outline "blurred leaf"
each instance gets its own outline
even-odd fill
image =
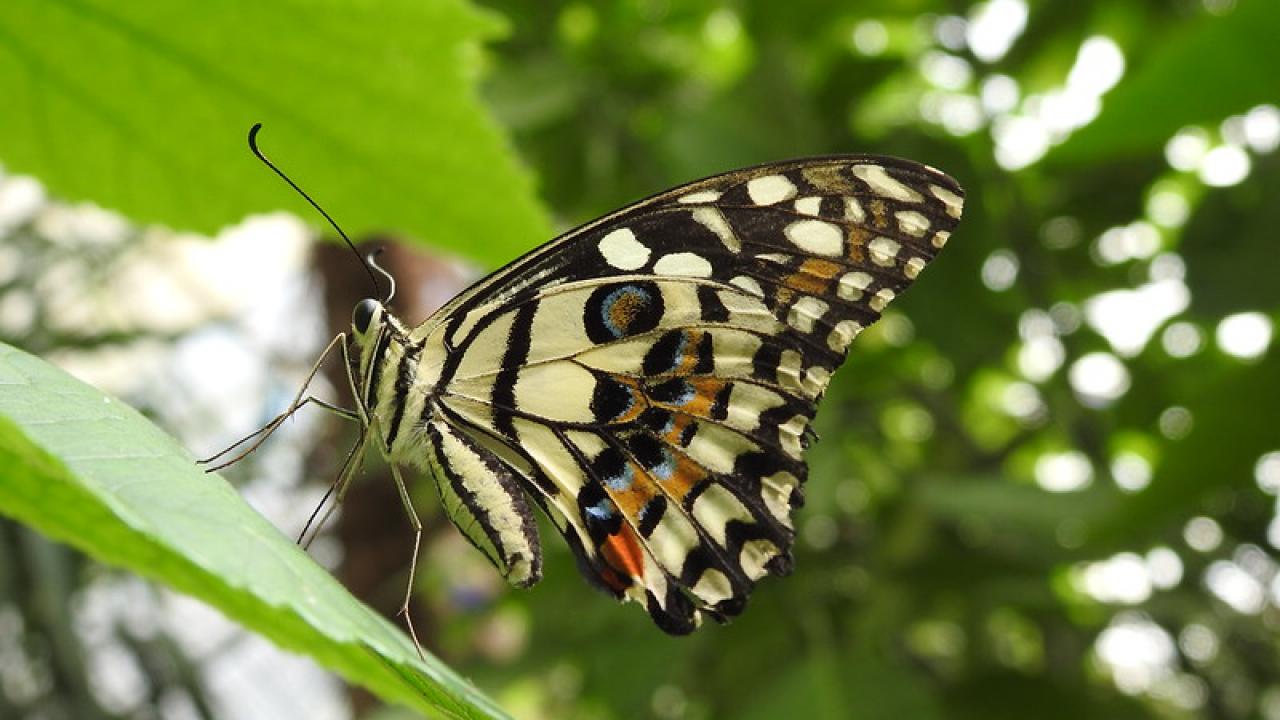
[[[1243,112],[1258,104],[1280,102],[1280,88],[1270,70],[1280,66],[1280,43],[1275,42],[1275,29],[1280,26],[1280,4],[1271,0],[1240,0],[1228,16],[1216,18],[1208,16],[1166,39],[1147,57],[1139,59],[1119,85],[1104,98],[1102,114],[1049,155],[1050,159],[1084,164],[1113,156],[1156,151],[1182,127],[1193,124],[1215,124],[1231,114]]]
[[[1186,280],[1191,291],[1193,310],[1200,315],[1217,316],[1233,312],[1280,306],[1280,283],[1275,282],[1275,229],[1280,226],[1280,205],[1271,200],[1280,196],[1280,158],[1273,155],[1258,159],[1247,183],[1210,192],[1187,225],[1178,248],[1189,269]]]
[[[1202,373],[1206,378],[1192,396],[1189,392],[1178,400],[1190,411],[1193,423],[1188,435],[1170,443],[1149,487],[1132,496],[1098,519],[1091,540],[1118,546],[1132,546],[1165,531],[1200,510],[1203,501],[1218,491],[1252,484],[1256,460],[1264,453],[1275,450],[1280,441],[1275,425],[1275,409],[1280,406],[1280,354],[1274,351],[1252,366],[1238,366],[1225,373]],[[1240,360],[1222,359],[1234,365]]]
[[[287,649],[306,654],[391,701],[456,718],[503,717],[503,713],[480,692],[432,656],[421,661],[404,635],[352,597],[328,574],[242,501],[232,488],[218,478],[201,472],[182,448],[130,408],[28,354],[0,344],[0,511],[103,561],[124,567],[201,599]]]
[[[950,716],[958,720],[1020,720],[1027,717],[1035,717],[1042,720],[1073,720],[1083,717],[1099,720],[1138,720],[1155,716],[1138,701],[1121,695],[1099,693],[1096,689],[1080,683],[1062,684],[1039,678],[1010,673],[1000,673],[976,678],[958,687],[948,694],[946,706],[955,712]]]
[[[254,122],[263,122],[262,148],[354,235],[387,230],[402,232],[494,265],[549,237],[548,223],[533,196],[530,178],[518,166],[501,135],[476,101],[472,80],[476,41],[493,36],[499,24],[458,0],[403,0],[374,4],[345,2],[257,3],[242,0],[209,4],[115,3],[102,0],[13,0],[0,4],[0,82],[7,106],[0,116],[0,158],[10,170],[38,176],[54,194],[72,200],[89,200],[138,220],[209,233],[253,213],[285,208],[317,221],[316,214],[248,153],[244,135]]]
[[[1064,551],[1059,542],[1059,533],[1075,528],[1077,533],[1083,532],[1088,519],[1113,505],[1117,496],[1114,492],[1099,488],[1067,493],[1050,493],[1038,487],[997,478],[965,477],[937,477],[921,481],[918,497],[933,513],[961,524],[979,525],[984,535],[989,535],[990,545],[1012,555],[1058,556]]]

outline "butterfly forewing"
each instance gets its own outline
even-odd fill
[[[671,633],[690,632],[705,614],[721,621],[740,612],[756,580],[791,569],[792,511],[801,504],[806,468],[803,457],[817,403],[852,341],[911,283],[944,245],[961,214],[962,190],[937,170],[907,161],[868,155],[790,161],[715,176],[650,198],[567,234],[518,260],[455,299],[410,336],[437,360],[419,425],[433,438],[433,472],[471,495],[452,494],[455,505],[491,496],[500,506],[450,514],[503,571],[540,565],[535,537],[512,491],[517,478],[567,538],[588,577],[617,596],[643,603],[659,626]],[[392,458],[405,452],[388,442]]]

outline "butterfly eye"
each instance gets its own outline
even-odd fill
[[[366,333],[370,325],[375,314],[378,310],[380,305],[376,300],[370,299],[364,299],[358,303],[355,307],[352,320],[354,329],[360,334]]]

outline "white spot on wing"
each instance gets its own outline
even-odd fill
[[[755,279],[748,276],[736,276],[730,280],[730,283],[751,295],[762,298],[764,297],[764,292],[760,285]]]
[[[771,476],[762,479],[761,488],[761,494],[769,511],[776,519],[787,527],[792,527],[790,515],[791,511],[789,500],[794,487],[799,484],[794,475],[783,470]]]
[[[738,253],[741,248],[741,242],[732,230],[723,214],[717,207],[699,207],[693,211],[692,216],[695,221],[712,231],[731,252]]]
[[[747,184],[747,192],[752,202],[758,205],[770,205],[787,200],[795,196],[797,190],[794,184],[783,175],[768,175],[750,180]]]
[[[599,241],[598,248],[605,260],[610,266],[623,270],[637,270],[646,264],[650,255],[650,249],[638,241],[634,233],[629,228],[619,228],[609,233]]]
[[[910,279],[914,280],[925,266],[926,262],[923,258],[917,257],[913,257],[907,261],[904,270],[906,276]]]
[[[800,198],[795,201],[795,209],[798,213],[815,216],[819,216],[822,198],[817,196],[809,196]]]
[[[828,337],[828,345],[833,351],[840,352],[844,352],[852,341],[861,332],[863,328],[861,324],[852,320],[841,320],[833,329]]]
[[[803,359],[800,353],[795,350],[788,349],[781,353],[777,370],[777,376],[778,382],[781,387],[793,390],[799,390],[801,386],[801,380],[800,373]]]
[[[830,223],[817,220],[801,220],[786,226],[784,232],[788,240],[797,247],[811,254],[823,256],[841,256],[843,252],[843,234],[840,228]]]
[[[950,236],[950,232],[946,231],[940,231],[933,236],[932,243],[935,247],[940,249],[945,246]]]
[[[866,216],[865,211],[860,202],[855,197],[845,197],[845,218],[856,223],[860,223],[864,221]]]
[[[804,386],[806,391],[811,395],[815,397],[823,392],[829,383],[831,375],[829,371],[823,367],[815,365],[807,370],[804,377]]]
[[[677,202],[686,204],[707,203],[714,202],[719,199],[721,193],[713,190],[704,190],[687,194],[679,198]]]
[[[930,226],[929,220],[922,214],[913,210],[902,210],[894,213],[901,231],[914,237],[923,237],[928,230]]]
[[[733,596],[732,587],[724,573],[714,568],[708,568],[703,573],[692,589],[693,594],[707,604],[714,604]]]
[[[767,574],[767,563],[781,553],[774,543],[766,539],[755,539],[744,543],[738,559],[739,564],[746,576],[753,581]]]
[[[880,236],[873,239],[868,245],[869,255],[872,261],[876,264],[882,266],[893,266],[900,248],[899,243],[887,237]]]
[[[895,297],[895,293],[887,288],[878,291],[869,302],[870,307],[877,312],[881,312]]]
[[[872,277],[868,273],[860,271],[855,271],[843,275],[839,281],[837,291],[840,298],[847,300],[856,300],[862,297],[864,291],[868,288],[872,281]]]
[[[921,195],[906,185],[890,176],[881,165],[855,165],[852,169],[854,176],[866,182],[874,192],[896,200],[908,202],[918,202],[923,199]]]
[[[960,218],[963,207],[963,201],[961,197],[947,189],[936,185],[930,185],[929,188],[931,193],[944,203],[947,213],[954,218]]]
[[[663,275],[668,275],[706,278],[712,275],[712,266],[706,259],[694,253],[685,252],[683,253],[674,253],[663,256],[654,264],[654,272]]]
[[[788,313],[787,322],[790,326],[804,333],[812,332],[816,322],[828,311],[829,306],[826,302],[811,296],[804,296],[795,302],[791,307]]]
[[[757,260],[767,262],[785,265],[793,261],[794,256],[781,253],[762,253],[762,254],[755,256]]]
[[[807,422],[806,418],[802,415],[795,415],[785,423],[779,426],[779,438],[780,444],[785,452],[794,459],[801,459],[803,449],[801,438]]]

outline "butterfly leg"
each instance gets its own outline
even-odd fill
[[[350,413],[350,418],[360,423],[360,432],[356,442],[347,455],[337,477],[328,489],[306,523],[298,538],[298,542],[305,550],[313,542],[334,511],[342,503],[352,478],[362,465],[364,453],[370,430],[368,418],[362,406],[358,404],[359,413]],[[352,396],[358,400],[360,396],[356,389],[357,385],[346,343],[340,344],[345,373]],[[332,497],[333,502],[329,504],[323,516],[316,523],[316,517]],[[345,334],[340,333],[335,340],[345,340]],[[314,529],[308,539],[307,534],[314,524]],[[332,342],[326,353],[332,349]]]
[[[389,463],[390,468],[398,491],[414,532],[413,548],[408,579],[403,602],[399,612],[403,617],[412,640],[420,658],[425,659],[423,650],[415,631],[409,610],[414,584],[422,535],[422,525],[410,498],[408,490],[397,464]]]
[[[211,465],[205,471],[215,472],[236,463],[257,449],[285,420],[311,401],[346,419],[361,420],[361,415],[306,394],[306,390],[314,379],[325,360],[335,347],[340,347],[345,361],[347,357],[346,340],[346,333],[338,333],[322,352],[289,406],[281,413],[257,430],[214,455],[197,461],[201,465]],[[252,444],[230,460],[212,465],[216,461],[252,439]],[[347,373],[350,379],[350,364],[346,361]]]
[[[341,505],[355,472],[361,467],[366,444],[367,430],[362,428],[358,440],[347,455],[338,475],[312,513],[296,541],[305,549],[312,543],[337,507]],[[316,518],[320,511],[328,505],[317,523]],[[308,530],[312,530],[309,537]]]

